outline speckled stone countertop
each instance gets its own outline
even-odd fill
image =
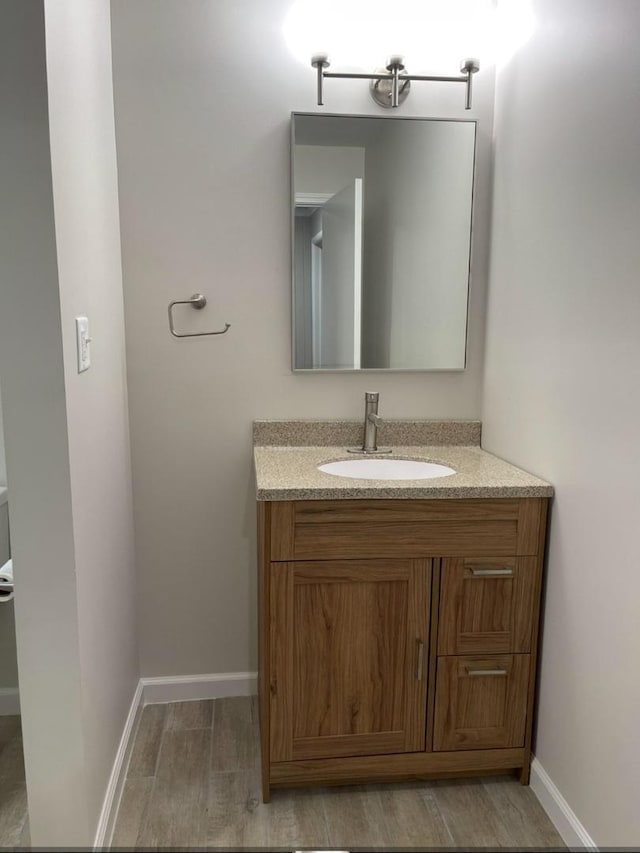
[[[388,458],[424,460],[444,464],[454,468],[457,473],[440,479],[388,481],[344,478],[319,471],[316,466],[330,461],[359,458],[347,453],[346,445],[300,446],[266,444],[254,446],[257,499],[263,501],[377,498],[426,499],[548,497],[553,494],[553,487],[548,483],[518,468],[472,444],[465,446],[456,443],[424,446],[394,444],[387,434],[386,445],[392,444],[393,451]],[[379,447],[383,445],[379,431]]]
[[[362,418],[356,421],[338,420],[257,420],[253,423],[253,446],[353,446],[362,445],[364,429]],[[481,422],[473,420],[414,420],[385,418],[378,430],[378,446],[480,445],[481,433]]]

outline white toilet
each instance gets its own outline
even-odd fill
[[[13,568],[10,556],[9,534],[8,511],[8,491],[6,486],[0,486],[0,600],[7,600],[13,598]]]

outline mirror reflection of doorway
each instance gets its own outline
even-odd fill
[[[302,331],[296,342],[296,361],[313,368],[328,369],[342,368],[359,369],[361,362],[362,315],[363,209],[363,179],[355,178],[337,192],[330,194],[314,193],[307,197],[296,197],[295,220],[295,250],[296,324]]]
[[[322,258],[323,236],[322,231],[318,231],[311,239],[311,283],[312,341],[313,367],[318,368],[322,366]]]

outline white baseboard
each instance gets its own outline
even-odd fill
[[[591,848],[597,850],[597,846],[537,758],[533,758],[531,766],[530,786],[565,843],[570,848]]]
[[[20,715],[20,706],[19,687],[14,687],[12,688],[0,688],[0,716]]]
[[[99,820],[94,842],[94,849],[100,849],[109,847],[112,839],[117,815],[126,777],[129,761],[134,741],[134,735],[143,706],[143,685],[139,681],[133,696],[107,787]]]
[[[257,672],[241,672],[237,673],[206,674],[182,676],[150,677],[142,678],[140,682],[143,686],[144,704],[150,704],[241,696],[251,695],[257,692]]]

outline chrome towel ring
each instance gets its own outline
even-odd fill
[[[172,335],[179,338],[203,336],[221,335],[226,333],[231,325],[225,322],[225,328],[218,331],[189,333],[181,332],[177,332],[174,325],[173,316],[173,306],[183,304],[190,305],[195,309],[199,310],[205,307],[207,303],[206,297],[201,294],[195,294],[186,300],[176,300],[171,302],[168,307],[169,329]]]

